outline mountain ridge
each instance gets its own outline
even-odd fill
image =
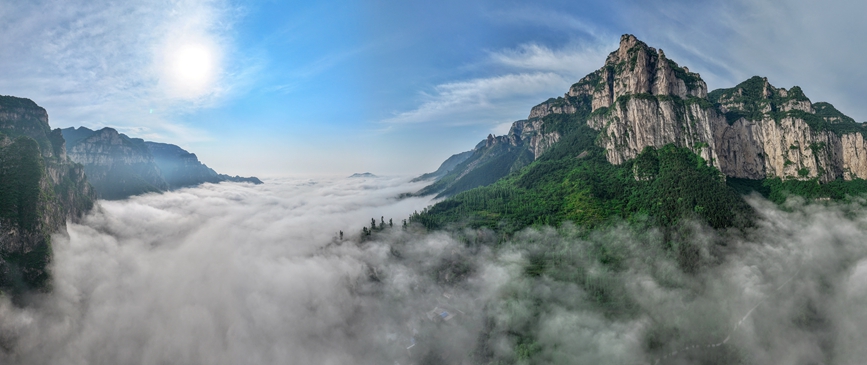
[[[95,131],[85,127],[61,129],[64,137],[70,141],[70,158],[82,164],[100,197],[107,199],[122,199],[134,195],[152,192],[159,192],[206,183],[218,183],[224,181],[245,182],[261,185],[262,181],[255,177],[243,177],[220,174],[200,162],[197,156],[175,145],[148,141],[127,136],[110,127],[106,127]]]

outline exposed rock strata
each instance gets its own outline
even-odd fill
[[[755,77],[731,89],[718,90],[710,95],[700,76],[666,58],[663,52],[648,46],[631,35],[624,35],[617,51],[611,53],[602,68],[581,79],[563,97],[552,99],[532,109],[531,120],[540,119],[547,115],[573,113],[579,109],[577,102],[590,99],[592,113],[586,122],[593,128],[601,131],[598,144],[605,149],[610,163],[620,164],[635,157],[647,146],[658,147],[671,143],[692,149],[728,176],[755,179],[774,177],[828,181],[836,179],[867,178],[867,152],[863,149],[865,128],[824,102],[819,111],[797,86],[789,90],[774,87],[763,78]]]

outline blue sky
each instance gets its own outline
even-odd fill
[[[606,53],[615,50],[621,34],[631,33],[702,76],[711,88],[730,87],[754,75],[767,76],[776,87],[801,86],[813,101],[828,101],[859,121],[867,120],[867,68],[863,67],[867,29],[861,18],[867,11],[867,4],[840,1],[819,6],[807,1],[735,0],[727,2],[703,1],[320,1],[143,0],[130,5],[109,1],[0,1],[0,94],[31,98],[48,110],[52,127],[86,126],[94,129],[109,125],[131,136],[177,144],[197,154],[202,161],[222,173],[264,176],[325,174],[340,175],[368,171],[379,174],[415,174],[433,170],[449,155],[468,150],[489,133],[504,134],[511,122],[526,117],[532,105],[564,93],[573,82],[603,65]]]

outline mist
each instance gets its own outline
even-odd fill
[[[354,364],[358,363],[439,364],[451,363],[650,364],[851,364],[867,356],[867,250],[867,211],[863,199],[845,203],[790,201],[782,208],[755,196],[748,198],[761,217],[756,226],[742,231],[714,231],[697,223],[685,225],[674,242],[648,224],[622,222],[594,232],[569,224],[528,229],[508,238],[488,230],[457,229],[430,233],[416,226],[402,227],[402,219],[432,203],[425,198],[396,198],[421,187],[401,178],[370,179],[275,179],[258,186],[226,183],[135,197],[124,201],[104,201],[79,224],[69,224],[69,235],[53,235],[53,291],[29,296],[22,307],[0,297],[0,364]],[[373,218],[395,224],[365,239],[358,233]]]

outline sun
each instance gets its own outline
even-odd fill
[[[218,80],[219,68],[219,58],[218,48],[210,41],[173,41],[163,48],[162,56],[160,81],[164,86],[167,95],[173,98],[189,100],[198,98],[213,92],[215,85]]]
[[[208,48],[203,45],[197,44],[181,46],[175,54],[173,68],[176,78],[183,83],[189,83],[188,86],[197,88],[208,81],[212,73],[213,65],[213,56]]]

